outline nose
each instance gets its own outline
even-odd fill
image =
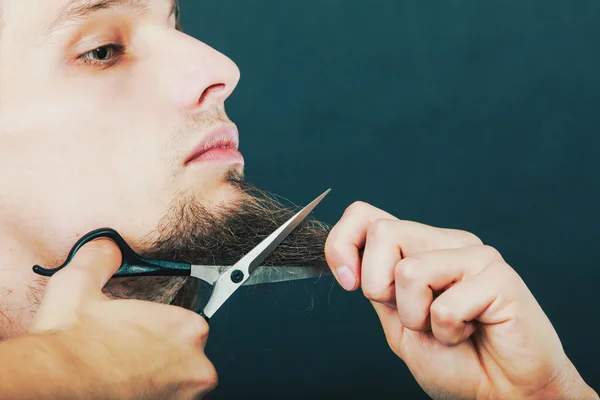
[[[180,38],[172,43],[176,55],[169,60],[171,67],[178,70],[174,77],[176,81],[172,87],[174,99],[179,107],[190,113],[202,109],[206,109],[207,104],[213,104],[220,105],[230,96],[240,79],[240,71],[236,64],[228,57],[196,39],[179,32]]]

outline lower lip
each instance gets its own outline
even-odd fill
[[[231,148],[214,148],[202,154],[198,157],[191,161],[191,163],[210,162],[220,162],[232,164],[237,163],[244,164],[244,159],[242,155],[238,150]]]

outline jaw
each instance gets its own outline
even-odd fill
[[[8,270],[6,275],[0,273],[0,282],[5,282],[6,284],[0,284],[0,340],[12,336],[26,333],[30,328],[43,297],[45,291],[47,279],[36,275],[32,277],[19,275],[20,272],[25,272],[23,267],[19,269],[22,271],[14,270]]]

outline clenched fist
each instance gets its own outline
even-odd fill
[[[524,282],[495,249],[482,243],[475,235],[463,231],[437,228],[413,222],[402,221],[387,213],[365,203],[357,202],[350,206],[330,233],[325,248],[327,260],[339,283],[348,291],[360,288],[373,305],[380,319],[390,348],[405,362],[419,384],[430,397],[442,399],[598,399],[598,395],[585,383],[566,355],[554,328]]]

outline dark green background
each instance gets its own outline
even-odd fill
[[[500,250],[510,264],[521,274],[554,324],[571,359],[591,386],[600,389],[598,333],[600,325],[598,292],[600,248],[597,243],[600,199],[597,152],[600,119],[600,2],[593,0],[488,1],[316,0],[290,1],[274,0],[188,0],[181,3],[184,30],[231,57],[242,70],[240,85],[227,103],[229,114],[240,128],[242,150],[247,160],[247,179],[296,203],[306,204],[329,186],[334,190],[316,210],[316,215],[333,224],[354,200],[367,201],[399,217],[435,225],[469,230]],[[207,352],[220,374],[220,384],[210,398],[393,398],[414,399],[427,398],[399,359],[388,348],[375,313],[360,291],[346,294],[331,278],[314,283],[298,283],[241,291],[213,318]]]

